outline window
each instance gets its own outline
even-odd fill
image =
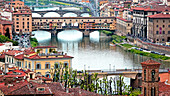
[[[45,69],[50,69],[50,64],[45,64]]]
[[[54,68],[59,68],[59,63],[55,63]]]
[[[25,68],[27,68],[27,61],[25,61]]]
[[[18,13],[16,16],[17,17],[19,17]]]
[[[165,21],[166,20],[163,20],[163,24]]]
[[[164,41],[164,39],[161,40]]]
[[[26,19],[29,20],[29,18]]]
[[[19,20],[19,18],[16,18],[16,20]]]
[[[127,25],[130,26],[130,24]]]
[[[158,24],[156,27],[158,28]]]
[[[144,79],[146,82],[146,70],[144,70]]]
[[[19,31],[19,29],[16,29],[16,31]]]
[[[157,22],[158,24],[158,19]]]
[[[36,69],[41,69],[41,64],[36,64]]]
[[[16,22],[16,24],[19,24],[19,22]]]
[[[165,34],[165,31],[163,31],[163,34]]]
[[[31,65],[29,61],[29,70],[31,67]]]
[[[18,28],[19,28],[19,25],[15,26]]]
[[[44,91],[46,89],[44,88],[38,88],[38,91]]]
[[[23,19],[24,21],[24,18]]]
[[[168,34],[170,34],[170,31],[168,31]]]
[[[155,70],[152,70],[151,75],[152,75],[151,79],[152,77],[152,81],[155,81]]]
[[[167,26],[170,27],[170,25]]]
[[[144,96],[146,96],[146,87],[144,87]]]
[[[163,25],[163,29],[165,26],[166,25]]]
[[[64,63],[64,67],[67,67],[68,65],[68,63]]]
[[[157,34],[160,32],[156,31],[156,35]]]
[[[7,58],[7,63],[8,61],[8,56]]]

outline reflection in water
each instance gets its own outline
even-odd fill
[[[120,69],[126,69],[124,68],[131,69],[136,69],[141,68],[140,62],[144,61],[148,59],[148,57],[145,57],[127,52],[122,49],[118,47],[114,47],[110,46],[111,38],[109,37],[99,37],[99,32],[95,32],[90,34],[90,37],[82,37],[82,33],[74,30],[69,30],[61,32],[58,34],[58,38],[54,37],[51,38],[49,37],[50,40],[42,40],[44,41],[39,43],[42,45],[48,45],[57,46],[59,51],[63,51],[68,53],[68,55],[70,55],[74,57],[72,66],[74,70],[75,69],[80,70],[86,69],[86,70],[90,69],[90,70],[94,69],[98,70],[103,69],[101,70],[105,69],[109,70],[110,68],[109,64],[111,64],[111,70]],[[42,33],[45,36],[39,35],[35,35],[36,38],[41,40],[42,38],[46,37],[46,34]],[[162,63],[161,67],[169,67],[169,65],[165,63],[161,62]],[[36,33],[40,33],[43,31],[39,31]]]

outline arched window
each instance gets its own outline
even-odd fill
[[[144,70],[144,79],[146,82],[146,70]]]
[[[151,79],[152,77],[152,81],[155,81],[155,70],[152,70],[151,75],[152,75]]]
[[[41,69],[41,64],[36,64],[36,69]]]
[[[44,76],[50,78],[50,74],[47,74]]]

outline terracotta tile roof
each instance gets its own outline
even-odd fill
[[[7,55],[16,56],[14,55],[22,52],[23,51],[13,50],[8,50],[8,51],[4,53]]]
[[[38,46],[33,48],[36,48],[34,49],[39,48],[58,48],[55,46]]]
[[[150,11],[158,11],[156,9],[146,8],[138,7],[134,7],[136,8],[132,8],[132,10],[137,10]]]
[[[159,82],[159,92],[162,93],[166,93],[170,94],[170,85],[165,84],[165,82]],[[166,96],[168,96],[167,94]]]
[[[154,65],[152,64],[156,65],[160,65],[160,63],[153,60],[148,60],[144,62],[141,62],[141,64],[150,65]]]
[[[4,85],[0,86],[0,90],[6,95],[33,95],[38,94],[49,95],[47,94],[51,95],[53,94],[49,88],[46,84],[41,84],[33,82],[29,82],[25,81],[24,82],[20,81],[22,82],[12,84],[15,85],[10,87]],[[45,91],[38,91],[37,88],[42,88],[43,86],[44,90]]]
[[[150,18],[166,18],[170,19],[170,14],[165,14],[159,13],[161,14],[157,14],[148,16]]]
[[[10,21],[0,19],[0,24],[12,25],[13,23],[14,22]]]
[[[69,93],[72,93],[73,95],[74,96],[104,96],[93,92],[91,92],[78,88],[69,88]]]
[[[23,60],[24,58],[24,54],[19,55],[13,57],[16,59]]]
[[[127,20],[123,18],[117,17],[116,16],[117,19],[127,22],[133,22],[128,20]]]
[[[55,59],[68,58],[73,58],[75,57],[64,55],[62,56],[64,57],[57,57],[49,58],[51,57],[47,58],[43,58],[37,55],[34,55],[29,57],[25,57],[23,58],[32,59]]]
[[[5,44],[1,43],[0,42],[0,46],[3,46]]]

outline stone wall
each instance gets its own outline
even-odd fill
[[[139,39],[135,39],[134,41],[134,45],[135,44],[140,47],[152,50],[163,53],[169,54],[170,56],[170,47],[166,46],[158,45],[146,42],[143,41]]]

